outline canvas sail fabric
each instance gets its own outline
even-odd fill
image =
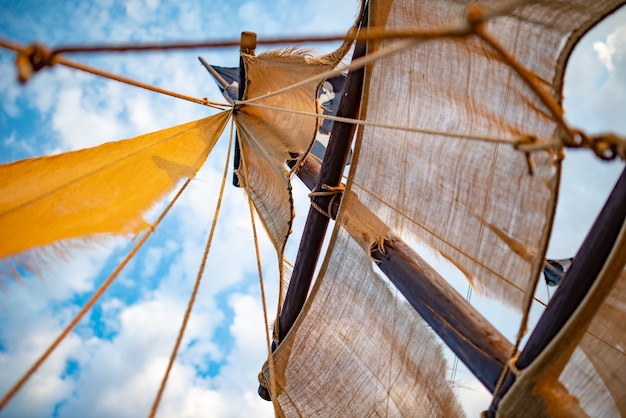
[[[337,228],[327,258],[304,311],[286,338],[274,354],[278,400],[286,417],[308,416],[345,417],[380,416],[396,417],[419,416],[460,417],[463,413],[446,378],[446,368],[441,349],[430,330],[415,311],[388,282],[375,273],[368,253],[363,251],[360,244],[342,228]],[[269,371],[265,368],[265,378],[269,382]]]
[[[98,234],[136,234],[149,226],[141,216],[173,189],[180,179],[193,177],[204,162],[223,130],[231,114],[227,111],[210,117],[126,140],[108,143],[92,148],[56,155],[28,159],[0,166],[0,258],[11,257],[28,250],[36,249],[65,240],[88,237]]]
[[[590,291],[567,323],[547,348],[530,366],[519,373],[514,384],[500,403],[498,410],[499,416],[507,417],[544,416],[574,416],[615,417],[626,416],[626,334],[623,327],[626,322],[626,271],[624,265],[626,258],[626,223],[621,227],[620,238]],[[558,404],[559,409],[550,408]]]
[[[376,61],[368,69],[368,81],[364,94],[365,120],[448,133],[444,135],[402,131],[366,126],[362,129],[353,190],[362,202],[399,235],[430,246],[456,265],[479,291],[520,308],[525,295],[535,292],[529,285],[541,271],[552,222],[560,172],[560,152],[544,151],[532,153],[536,170],[531,176],[525,155],[509,144],[527,135],[546,140],[560,137],[560,131],[547,108],[515,72],[483,41],[472,35],[466,38],[440,38],[421,42],[409,49]],[[486,24],[487,31],[530,71],[543,89],[560,103],[564,65],[573,45],[590,26],[619,5],[618,1],[578,2],[542,1],[519,6],[509,15],[494,18]],[[370,25],[391,30],[451,25],[463,20],[470,2],[450,1],[400,1],[382,0],[371,3]],[[371,48],[382,49],[394,44],[394,39],[370,43]],[[506,143],[481,142],[467,137],[498,138]]]
[[[289,162],[298,167],[312,146],[321,122],[316,118],[242,104],[235,114],[243,161],[246,165],[251,197],[255,207],[278,253],[282,255],[291,227],[294,213],[290,179],[291,172],[284,167]],[[304,51],[291,49],[267,52],[257,56],[242,53],[247,78],[243,100],[253,99],[290,86],[305,79],[318,75],[335,67],[349,50],[350,42],[346,41],[339,49],[332,53],[315,57]],[[262,105],[312,113],[323,113],[317,100],[319,87],[323,80],[255,102]],[[240,168],[237,173],[241,181],[246,184]]]

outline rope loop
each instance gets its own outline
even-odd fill
[[[575,130],[570,141],[566,142],[566,145],[570,147],[577,148],[583,147],[591,149],[596,155],[599,158],[606,161],[613,160],[618,157],[623,160],[626,160],[626,139],[611,133],[603,134],[595,136],[589,136],[581,131]]]
[[[55,63],[55,54],[41,44],[31,44],[18,52],[15,63],[18,71],[18,79],[21,84],[25,84],[35,72],[37,72],[46,67],[52,67]]]
[[[332,218],[331,212],[336,199],[342,195],[346,186],[342,182],[337,186],[330,186],[326,184],[322,184],[321,187],[322,190],[318,191],[317,188],[313,189],[309,195],[311,201],[311,205],[322,214],[328,218]],[[330,197],[326,210],[317,203],[322,203],[316,199],[321,197]]]

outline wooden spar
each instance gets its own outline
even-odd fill
[[[582,301],[594,283],[606,261],[614,245],[626,217],[626,169],[624,169],[602,210],[591,228],[573,261],[538,322],[516,362],[516,367],[521,370],[529,366],[542,352],[555,337]],[[513,374],[509,372],[501,389],[495,396],[488,412],[488,416],[495,416],[495,412],[500,401],[513,384],[515,379]]]
[[[279,319],[279,342],[283,340],[291,328],[302,308],[306,299],[315,270],[329,221],[328,217],[311,206],[308,214],[289,285]],[[356,130],[356,125],[339,122],[334,122],[315,190],[323,190],[322,185],[337,186],[341,183],[342,174],[350,151],[352,139]],[[364,75],[364,70],[360,69],[348,74],[337,113],[338,117],[358,118]],[[353,59],[363,56],[366,48],[365,41],[358,41],[355,48]],[[329,198],[320,198],[318,204],[323,207],[330,202]],[[364,19],[362,27],[367,24]]]
[[[414,261],[420,258],[407,246],[399,240],[385,241],[385,255],[374,249],[371,255],[378,265],[433,329],[489,390],[493,392],[513,346],[444,280],[429,270],[421,268],[422,263]],[[289,286],[279,319],[279,342],[283,339],[292,326],[305,303],[318,259],[329,219],[312,207],[308,215]],[[309,157],[296,173],[310,189],[320,190],[322,185],[337,186],[340,182],[342,172],[350,150],[351,139],[356,129],[353,125],[335,122],[322,166]],[[363,72],[348,74],[337,116],[357,117],[360,99],[360,91],[362,87]],[[259,396],[270,401],[269,391],[259,386]],[[334,219],[339,204],[337,199],[330,211]],[[355,48],[355,57],[364,52]]]
[[[245,92],[246,74],[245,65],[242,54],[254,55],[256,47],[257,37],[256,33],[245,31],[241,33],[240,44],[240,60],[239,64],[240,74],[239,80],[240,80],[238,91],[238,99],[242,100]],[[237,132],[235,135],[235,143],[233,161],[234,169],[233,180],[233,184],[236,188],[241,186],[237,172],[240,165],[240,147]]]
[[[435,332],[491,393],[495,390],[498,380],[512,350],[512,344],[483,317],[449,284],[423,262],[419,256],[400,240],[385,240],[383,252],[377,248],[372,249],[371,255],[377,265]]]

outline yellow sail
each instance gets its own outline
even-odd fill
[[[0,258],[11,256],[30,249],[51,244],[61,240],[84,237],[95,234],[136,234],[148,226],[142,215],[175,186],[180,179],[194,176],[220,136],[230,116],[228,111],[210,117],[130,139],[101,145],[96,147],[57,155],[28,159],[0,166]]]

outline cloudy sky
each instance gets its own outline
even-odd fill
[[[228,138],[224,137],[174,210],[97,305],[4,411],[1,417],[40,416],[133,417],[147,415],[159,384],[194,282],[215,204]],[[273,416],[271,405],[256,396],[256,375],[266,356],[262,312],[248,210],[242,190],[228,187],[209,262],[181,350],[160,408],[160,416],[197,417]],[[38,40],[52,46],[78,43],[170,41],[213,39],[238,39],[241,30],[255,31],[261,37],[289,34],[342,34],[353,21],[357,6],[354,0],[274,1],[199,1],[171,2],[156,0],[79,2],[75,1],[44,2],[0,0],[0,36],[25,44]],[[78,149],[157,130],[212,114],[212,110],[60,67],[37,74],[24,88],[15,82],[14,53],[0,49],[0,162]],[[0,391],[3,395],[60,331],[133,244],[126,239],[112,239],[66,253],[63,261],[49,261],[44,277],[0,282]],[[586,37],[571,60],[565,87],[567,117],[574,125],[593,133],[610,130],[626,135],[626,29],[626,12],[622,10]],[[199,53],[211,64],[238,66],[237,49],[163,53],[75,56],[77,60],[188,95],[223,101],[210,76],[197,60]],[[549,254],[556,258],[574,255],[623,164],[600,164],[583,152],[569,153],[564,167],[563,194]],[[261,248],[267,289],[277,288],[272,247],[264,240]],[[486,397],[464,380],[466,405],[472,416],[485,407]],[[295,234],[301,229],[307,204],[298,211]],[[307,202],[305,188],[296,186],[296,200]],[[275,292],[269,291],[269,307],[275,306]],[[319,45],[319,52],[329,51],[333,45]],[[293,261],[293,243],[287,255]]]

